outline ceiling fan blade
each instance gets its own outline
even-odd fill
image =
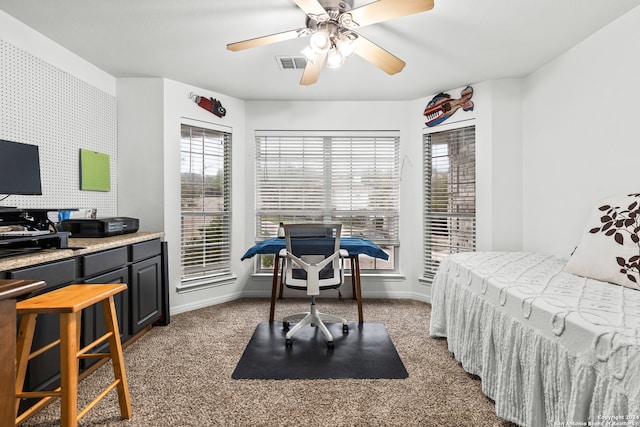
[[[294,0],[298,7],[303,10],[305,14],[313,18],[321,16],[326,16],[327,20],[329,17],[326,11],[322,5],[316,0]]]
[[[434,0],[379,0],[349,11],[353,21],[361,27],[405,16],[433,9],[434,5]]]
[[[318,56],[315,63],[308,61],[305,67],[302,77],[300,81],[300,85],[310,85],[316,83],[318,79],[320,71],[323,65],[327,55],[326,53]]]
[[[307,35],[308,31],[305,27],[301,29],[298,29],[274,34],[233,43],[227,44],[227,49],[233,51],[238,51],[246,49],[265,45],[288,40]]]
[[[392,75],[402,71],[406,63],[374,43],[359,35],[356,41],[355,53],[378,67],[387,73]]]

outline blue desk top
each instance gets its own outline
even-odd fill
[[[388,254],[374,243],[368,240],[357,238],[340,238],[340,248],[348,251],[350,255],[364,254],[378,259],[388,260]],[[271,238],[258,243],[247,251],[241,258],[243,260],[250,258],[257,254],[278,254],[280,250],[285,248],[286,244],[284,239]]]

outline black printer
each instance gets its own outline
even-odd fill
[[[113,217],[111,218],[83,219],[73,219],[63,220],[60,224],[63,231],[71,233],[71,237],[107,237],[111,236],[137,232],[139,228],[139,221],[137,218],[123,217]]]

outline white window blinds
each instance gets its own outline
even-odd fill
[[[379,244],[398,245],[399,187],[399,132],[351,133],[303,132],[271,132],[256,133],[256,236],[258,240],[275,236],[279,222],[339,222],[343,224],[342,237],[363,237]]]
[[[230,179],[231,151],[231,134],[223,132],[182,124],[181,129],[181,231],[182,237],[181,248],[182,284],[187,285],[230,275],[230,249],[231,185]]]
[[[475,250],[476,203],[475,188],[475,125],[462,128],[443,131],[424,135],[424,187],[425,191],[424,222],[424,278],[433,279],[443,258],[449,254]]]

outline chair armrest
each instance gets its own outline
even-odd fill
[[[278,254],[279,257],[286,257],[287,253],[287,252],[286,248],[284,248],[280,250]]]
[[[348,251],[345,249],[339,249],[339,253],[341,257],[348,257],[349,255]]]

